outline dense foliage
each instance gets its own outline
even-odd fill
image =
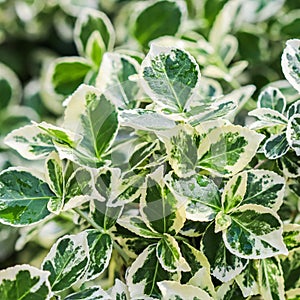
[[[0,299],[136,299],[232,300],[237,299],[291,300],[300,299],[300,70],[299,10],[293,1],[232,0],[226,1],[108,1],[101,6],[95,1],[35,1],[0,1],[1,15],[9,14],[13,18],[0,20],[0,30],[3,46],[0,51],[8,54],[6,46],[23,40],[34,53],[35,66],[31,74],[16,63],[11,64],[24,83],[30,79],[23,91],[17,75],[6,65],[0,64],[0,111],[1,133],[0,214],[2,251],[0,257],[4,260],[16,250],[33,251],[35,258],[23,258],[0,272]],[[51,32],[55,38],[45,43],[44,32]],[[50,44],[62,42],[69,51],[60,52],[60,47]],[[51,51],[37,48],[40,43],[52,47]]]

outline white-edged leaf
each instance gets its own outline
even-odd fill
[[[198,150],[198,166],[203,169],[207,170],[218,176],[227,177],[231,176],[237,173],[247,166],[247,165],[255,155],[260,143],[263,140],[264,136],[246,128],[236,125],[227,125],[220,128],[217,128],[209,132],[200,143]]]
[[[263,147],[264,152],[265,156],[269,159],[277,159],[285,155],[288,151],[290,147],[286,136],[286,132],[284,132],[279,134],[269,137],[266,141]]]
[[[299,56],[300,50],[299,51],[300,45],[300,40],[298,39],[291,39],[286,42],[286,47],[283,52],[282,57],[281,63],[283,74],[284,72],[285,77],[294,88],[299,92],[300,92],[300,81],[299,77],[300,73],[300,60]]]
[[[289,119],[286,134],[286,135],[288,143],[290,146],[295,152],[297,156],[300,156],[300,114],[295,114]]]
[[[297,101],[290,105],[288,110],[287,112],[287,116],[289,120],[293,115],[298,114],[300,114],[300,100]]]
[[[48,254],[45,258],[42,264],[42,269],[50,272],[49,280],[52,290],[56,292],[64,290],[75,284],[78,280],[82,278],[88,266],[90,258],[89,257],[89,249],[87,241],[87,232],[82,232],[76,235],[66,235],[61,238],[53,245]]]
[[[130,300],[130,296],[129,293],[128,288],[125,283],[118,279],[116,279],[115,282],[114,286],[110,289],[109,293],[112,299],[121,300]]]
[[[184,258],[183,258],[179,247],[177,242],[174,237],[171,236],[171,235],[165,234],[164,235],[157,244],[156,249],[156,254],[159,261],[162,267],[169,272],[187,272],[191,270],[190,266],[188,264]]]
[[[91,60],[94,65],[94,68],[98,68],[100,65],[102,61],[103,56],[106,50],[106,46],[103,40],[99,31],[94,31],[90,36],[88,39],[86,47],[86,53],[87,57]]]
[[[85,288],[85,289],[78,292],[73,293],[67,296],[64,300],[106,300],[110,300],[114,299],[112,298],[103,290],[98,286],[93,286]]]
[[[280,162],[279,160],[278,163],[283,172],[284,175],[289,178],[296,178],[300,176],[300,157],[296,155],[295,155],[293,151],[290,151],[280,158]]]
[[[40,270],[34,267],[27,265],[17,265],[0,271],[0,298],[3,300],[21,300],[26,299],[45,300],[49,300],[52,296],[50,285],[48,280],[49,272]]]
[[[278,215],[271,209],[259,205],[251,204],[245,204],[230,213],[231,223],[229,227],[223,231],[223,239],[227,249],[233,254],[245,259],[261,259],[271,257],[280,254],[286,255],[288,251],[283,241],[282,235],[283,229],[282,223]]]
[[[272,127],[276,125],[286,126],[288,122],[288,119],[281,113],[275,110],[268,108],[258,108],[249,112],[249,116],[254,116],[260,120],[255,122],[251,124],[250,123],[250,128],[253,129],[259,129],[267,127]]]
[[[290,251],[294,249],[300,248],[300,225],[298,224],[284,224],[283,230],[283,238],[284,242],[288,249]]]
[[[280,113],[284,113],[286,106],[286,100],[284,96],[278,88],[269,86],[260,93],[258,100],[257,107],[260,108],[268,108],[279,112]]]
[[[296,300],[300,299],[300,288],[295,288],[297,289],[293,289],[286,291],[286,299],[289,300]]]
[[[162,294],[162,299],[165,300],[175,299],[178,300],[201,300],[213,300],[213,299],[207,292],[203,290],[198,287],[186,284],[180,284],[179,282],[173,281],[162,281],[158,283],[159,289],[161,290]]]
[[[141,75],[142,85],[145,91],[153,101],[154,101],[161,107],[174,112],[183,112],[187,107],[194,91],[196,90],[199,84],[200,74],[198,65],[193,57],[188,53],[183,50],[167,47],[162,47],[151,43],[150,51],[142,63],[141,68]]]

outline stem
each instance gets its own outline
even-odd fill
[[[102,233],[106,233],[105,232],[102,227],[101,227],[91,218],[78,208],[73,208],[73,210],[77,213],[83,218],[93,227],[98,230]],[[130,258],[122,248],[113,240],[113,246],[116,251],[120,254],[127,266],[129,264]]]

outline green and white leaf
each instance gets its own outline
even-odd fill
[[[99,11],[95,9],[86,8],[81,11],[81,13],[75,24],[74,36],[74,40],[78,50],[83,57],[87,53],[87,49],[89,41],[92,36],[94,32],[98,32],[106,48],[101,50],[105,50],[108,51],[112,51],[115,41],[115,34],[114,29],[108,17],[104,13]]]
[[[130,76],[138,74],[140,66],[134,59],[128,56],[122,54],[116,53],[105,53],[103,58],[99,72],[96,79],[96,87],[100,89],[104,94],[116,107],[125,109],[123,108],[131,109],[136,107],[140,97],[140,91],[139,87],[135,81],[131,80]]]
[[[298,224],[284,224],[283,229],[283,238],[284,242],[287,247],[288,250],[290,251],[294,249],[300,248],[300,225]]]
[[[110,300],[114,299],[112,298],[103,290],[98,286],[90,286],[92,287],[88,287],[81,291],[73,293],[64,298],[66,300]]]
[[[49,199],[48,206],[47,205],[48,210],[54,213],[59,213],[63,206],[64,202],[64,182],[63,165],[57,153],[58,152],[52,152],[47,158],[45,164],[45,174],[46,180],[50,188],[55,194],[57,197]]]
[[[287,116],[289,120],[293,115],[298,114],[300,114],[300,100],[297,101],[293,103],[293,104],[289,106],[289,108],[287,112]]]
[[[130,296],[129,294],[128,287],[123,282],[116,278],[114,286],[110,289],[109,293],[111,297],[111,299],[122,300],[130,300]]]
[[[284,156],[280,158],[281,165],[280,167],[282,170],[284,175],[289,178],[295,178],[300,176],[300,157],[294,154],[294,152],[290,151],[291,152],[287,152]]]
[[[45,258],[42,264],[42,269],[50,272],[49,281],[53,292],[58,292],[64,290],[70,287],[81,279],[88,267],[90,258],[89,257],[89,249],[87,241],[87,232],[82,232],[76,235],[66,235],[61,238],[53,245],[48,254]]]
[[[226,248],[224,243],[222,239],[222,233],[215,233],[213,224],[210,224],[206,230],[202,239],[200,248],[201,250],[208,260],[210,265],[211,274],[218,279],[223,282],[227,282],[234,278],[244,270],[248,263],[248,260],[240,257],[233,254]]]
[[[276,211],[282,206],[285,189],[285,179],[276,173],[268,170],[249,170],[237,174],[230,179],[225,186],[222,196],[222,205],[225,212],[228,212],[232,209],[247,204],[253,204],[263,206]]]
[[[188,272],[192,269],[190,267],[182,255],[179,247],[177,242],[173,236],[166,234],[164,234],[164,235],[157,244],[156,249],[156,254],[159,261],[162,267],[169,272]]]
[[[174,196],[165,184],[163,180],[163,167],[159,167],[154,173],[147,175],[145,183],[142,189],[141,197],[140,202],[140,212],[143,219],[147,226],[155,231],[159,233],[166,233],[173,234],[178,233],[182,227],[185,221],[185,211],[184,207]]]
[[[48,280],[49,272],[40,270],[34,267],[27,265],[17,265],[0,271],[0,298],[3,300],[21,300],[25,299],[44,300],[49,300],[52,294],[50,286]]]
[[[284,282],[286,292],[288,290],[299,288],[300,288],[300,280],[299,276],[300,268],[300,253],[299,248],[296,248],[290,251],[288,256],[282,256],[281,259],[281,263],[282,271],[284,278]]]
[[[86,230],[87,236],[87,241],[89,249],[89,256],[90,258],[89,263],[84,279],[87,281],[95,279],[105,271],[109,264],[112,252],[113,242],[109,234],[99,232],[98,230]]]
[[[213,220],[217,214],[221,207],[220,196],[218,189],[214,182],[205,176],[197,174],[187,178],[175,178],[170,172],[165,178],[166,183],[172,192],[180,201],[185,206],[186,214],[186,218],[190,220],[197,221],[207,222]]]
[[[187,125],[177,125],[176,127],[159,133],[158,136],[162,141],[165,145],[168,158],[168,160],[174,171],[179,177],[187,177],[195,174],[195,168],[198,160],[197,153],[196,137],[194,134],[193,128]]]
[[[264,152],[265,156],[269,159],[277,159],[285,155],[288,151],[290,147],[286,136],[286,132],[285,132],[269,137],[266,141],[263,147]]]
[[[286,106],[286,100],[284,96],[278,88],[269,86],[264,90],[260,93],[258,100],[257,107],[260,108],[268,108],[276,111],[280,113],[284,113]]]
[[[146,297],[161,298],[161,293],[158,286],[158,282],[165,280],[171,280],[177,278],[177,274],[168,272],[162,268],[156,255],[156,245],[150,245],[142,252],[132,264],[127,272],[126,281],[130,293],[131,299],[149,299]]]
[[[5,141],[4,139],[5,144],[17,151],[21,156],[25,158],[30,160],[34,160],[43,159],[47,157],[49,153],[56,149],[55,148],[51,137],[35,125],[28,125],[14,130],[6,136]]]
[[[242,258],[251,259],[261,259],[271,257],[280,254],[288,255],[288,251],[283,241],[282,234],[283,230],[281,221],[278,215],[272,210],[263,206],[254,204],[245,204],[230,213],[231,223],[229,227],[222,232],[223,239],[227,249],[233,254]]]
[[[286,135],[288,143],[290,146],[295,152],[297,156],[300,156],[300,114],[295,114],[289,119],[286,134]]]
[[[49,188],[46,182],[28,170],[19,168],[10,168],[0,172],[0,222],[12,226],[25,226],[38,223],[50,215],[50,213],[47,208],[48,202],[53,198],[57,198],[53,192]]]
[[[299,92],[300,92],[300,60],[299,56],[300,50],[299,51],[300,44],[300,40],[298,39],[291,39],[286,42],[286,47],[283,52],[282,57],[281,63],[283,74],[284,72],[285,77],[294,88]]]
[[[200,77],[200,73],[198,65],[193,57],[188,53],[179,49],[167,47],[163,47],[153,44],[152,44],[149,52],[141,65],[141,75],[142,85],[145,91],[152,100],[160,106],[168,111],[180,113],[184,111],[188,106],[191,98],[194,92],[198,87]]]
[[[300,297],[300,288],[295,288],[297,289],[292,289],[288,291],[286,291],[286,299],[289,300],[298,300]]]
[[[260,292],[264,300],[274,300],[272,299],[284,300],[286,299],[284,293],[285,293],[283,273],[280,264],[279,259],[275,257],[270,257],[272,258],[267,258],[259,261],[258,277]]]
[[[86,47],[86,54],[87,58],[89,58],[93,65],[94,69],[98,70],[99,67],[101,63],[106,50],[106,46],[103,40],[99,31],[94,31],[90,36],[88,39]]]
[[[213,300],[213,299],[207,292],[203,290],[198,287],[186,284],[180,284],[179,282],[171,281],[162,281],[158,283],[158,285],[161,291],[163,300]]]
[[[236,125],[229,125],[217,128],[209,132],[206,136],[200,143],[198,150],[198,166],[201,168],[209,171],[216,175],[224,177],[228,177],[233,175],[245,168],[254,156],[264,136],[246,128]]]

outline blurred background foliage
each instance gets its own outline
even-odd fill
[[[63,111],[62,101],[82,82],[93,84],[100,67],[103,52],[112,51],[128,54],[139,63],[149,48],[150,41],[154,40],[162,45],[172,45],[185,48],[195,57],[200,66],[204,84],[201,88],[215,96],[226,93],[245,85],[253,84],[257,87],[252,99],[247,102],[236,119],[236,123],[244,123],[247,111],[256,107],[256,100],[260,90],[271,82],[285,92],[291,102],[296,100],[298,95],[283,78],[280,62],[285,41],[291,38],[300,38],[300,2],[293,0],[191,0],[170,1],[82,0],[0,0],[0,170],[12,165],[33,164],[23,160],[14,152],[6,147],[3,142],[3,137],[12,130],[30,122],[44,120],[58,124]],[[29,263],[38,265],[39,259],[38,252],[43,257],[44,249],[48,249],[58,237],[69,231],[73,223],[67,215],[53,218],[33,228],[13,229],[1,224],[0,231],[0,254],[1,268],[18,263]],[[74,40],[76,21],[86,7],[100,11],[107,15],[114,28],[115,44],[109,46],[95,38],[94,45],[102,54],[98,57],[81,49]],[[59,68],[61,57],[72,57],[73,61],[83,62],[84,68],[79,71],[71,64],[65,71]],[[92,20],[90,26],[94,31],[88,32],[90,38],[95,30],[102,29]]]

